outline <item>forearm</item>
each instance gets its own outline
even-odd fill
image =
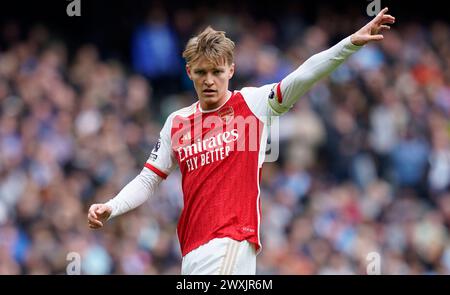
[[[303,95],[319,80],[330,74],[332,72],[347,59],[350,55],[362,47],[351,44],[350,37],[347,37],[332,47],[326,50],[314,55],[304,62],[302,65],[276,85],[276,98],[270,101],[272,109],[278,113],[284,113]]]
[[[121,190],[113,199],[109,200],[106,204],[112,208],[112,212],[110,218],[120,215],[129,211],[139,206],[149,199],[149,198],[154,192],[156,188],[159,184],[161,182],[162,178],[157,175],[153,172],[146,168],[144,168],[139,175],[138,175]]]

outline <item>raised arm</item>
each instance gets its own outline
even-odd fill
[[[383,39],[382,31],[389,29],[389,24],[396,22],[394,17],[386,14],[388,9],[384,8],[378,15],[363,27],[353,34],[327,50],[314,55],[304,62],[300,67],[290,74],[280,82],[274,86],[273,93],[269,100],[269,104],[275,114],[282,114],[289,110],[302,95],[303,95],[319,80],[330,74],[350,56],[364,45],[372,41],[378,41]]]

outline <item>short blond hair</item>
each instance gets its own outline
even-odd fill
[[[235,43],[226,36],[224,31],[217,31],[209,26],[199,34],[189,40],[183,53],[183,57],[188,65],[191,65],[197,61],[200,57],[204,57],[215,65],[223,64],[225,62],[229,65],[233,64]]]

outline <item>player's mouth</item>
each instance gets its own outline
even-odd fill
[[[202,91],[204,92],[203,93],[208,96],[211,96],[216,94],[218,92],[215,90],[210,89],[206,89]]]

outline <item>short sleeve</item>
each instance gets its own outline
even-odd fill
[[[164,179],[175,169],[176,165],[176,161],[173,154],[171,146],[171,134],[172,116],[169,116],[164,125],[160,133],[160,137],[154,146],[146,163],[145,167],[151,170]]]
[[[278,98],[279,93],[277,93],[277,83],[272,84],[268,84],[261,87],[246,87],[241,90],[241,92],[247,104],[255,115],[256,115],[260,118],[271,116],[277,116],[284,113],[282,110],[272,107],[278,104],[274,103],[270,103],[272,101],[276,102]]]

